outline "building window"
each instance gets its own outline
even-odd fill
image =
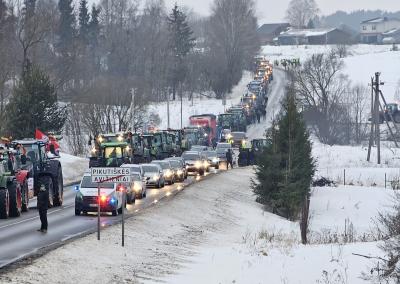
[[[373,25],[372,28],[372,30],[376,30],[376,25]]]
[[[362,28],[364,31],[367,30],[366,26],[363,26]]]

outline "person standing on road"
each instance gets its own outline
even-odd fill
[[[231,167],[232,170],[233,168],[233,158],[232,154],[231,149],[227,149],[229,150],[226,152],[227,165],[227,169],[229,169],[229,164]]]
[[[37,206],[39,213],[41,224],[41,228],[37,231],[44,233],[46,233],[48,228],[47,213],[48,208],[49,192],[45,185],[41,183],[37,199]]]

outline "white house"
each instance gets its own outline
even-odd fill
[[[385,38],[383,34],[389,31],[400,28],[400,19],[393,19],[395,18],[390,19],[386,17],[380,17],[361,22],[360,27],[361,43],[382,43],[382,39]]]

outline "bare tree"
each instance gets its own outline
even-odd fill
[[[341,74],[343,63],[334,52],[327,54],[318,54],[314,55],[303,64],[302,68],[295,69],[293,72],[295,83],[294,85],[300,100],[304,107],[305,114],[305,118],[313,128],[315,133],[322,142],[327,144],[344,143],[343,139],[348,139],[349,134],[344,135],[343,130],[348,128],[349,115],[343,97],[349,87],[349,82],[346,77]]]
[[[312,20],[316,17],[319,11],[318,7],[315,0],[291,0],[288,6],[286,13],[286,17],[292,26],[298,28],[305,28],[309,23]]]
[[[366,122],[368,121],[368,116],[370,112],[370,92],[365,86],[361,85],[357,85],[352,88],[350,93],[348,97],[349,97],[349,104],[352,123],[353,138],[355,143],[360,144],[362,140],[366,138],[368,133],[368,126]]]
[[[257,33],[257,19],[255,15],[255,8],[254,1],[242,0],[215,0],[212,9],[212,14],[209,20],[206,32],[207,64],[207,76],[210,82],[211,87],[218,98],[223,98],[231,89],[235,85],[239,82],[242,76],[242,71],[251,64],[252,60],[259,50],[260,44]]]

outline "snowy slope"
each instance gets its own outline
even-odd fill
[[[185,97],[182,104],[183,108],[182,114],[183,120],[183,127],[189,126],[189,117],[192,115],[209,114],[213,114],[217,115],[225,112],[226,109],[239,103],[241,97],[247,90],[247,85],[252,79],[252,74],[249,72],[244,72],[243,76],[238,85],[234,87],[231,93],[227,95],[226,106],[224,106],[222,100],[203,98],[196,98],[192,101],[188,101]],[[180,128],[181,124],[181,107],[180,100],[178,99],[175,101],[170,101],[170,128]],[[161,129],[168,129],[167,106],[167,102],[157,104],[154,104],[149,107],[149,112],[157,113],[161,117],[161,122],[157,127]]]

